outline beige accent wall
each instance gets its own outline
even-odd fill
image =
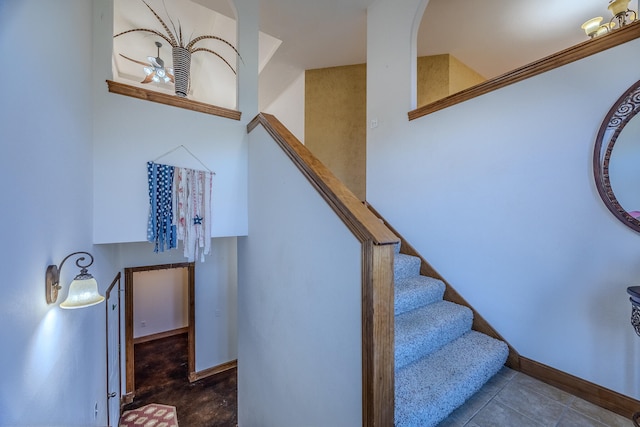
[[[307,70],[305,74],[305,121],[304,142],[308,149],[335,174],[360,200],[366,200],[366,64]],[[418,105],[422,106],[482,82],[486,79],[449,54],[418,57]]]
[[[311,70],[307,70],[305,74],[305,146],[321,161],[361,200],[365,200],[366,194],[366,64],[353,65]]]
[[[480,83],[486,80],[483,76],[467,66],[452,55],[448,54],[418,57],[418,80],[417,84],[418,92],[417,100],[420,107]]]

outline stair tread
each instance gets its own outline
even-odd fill
[[[470,331],[459,338],[427,356],[396,371],[395,378],[395,426],[421,426],[426,427],[435,426],[476,392],[494,375],[502,368],[508,356],[508,348],[505,343],[475,331]]]
[[[395,281],[394,290],[394,297],[395,301],[394,308],[396,315],[442,300],[445,290],[445,285],[441,280],[426,276],[418,275]]]
[[[447,301],[439,301],[399,315],[395,317],[395,333],[394,342],[395,364],[396,370],[439,349],[450,342],[458,338],[471,329],[473,318],[473,314],[470,308]]]
[[[408,277],[416,276],[420,275],[420,271],[421,259],[415,256],[399,253],[394,256],[394,276],[395,280],[400,280],[404,279]]]

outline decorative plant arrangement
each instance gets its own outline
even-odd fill
[[[175,95],[182,97],[186,97],[188,92],[190,75],[191,55],[197,52],[208,52],[220,58],[231,70],[235,74],[235,70],[227,60],[218,53],[213,50],[202,47],[194,47],[198,42],[210,39],[219,41],[231,47],[236,54],[240,57],[238,50],[228,41],[220,37],[212,35],[202,35],[194,38],[186,42],[183,36],[181,24],[178,20],[178,29],[170,17],[171,29],[164,21],[145,0],[141,0],[151,12],[163,27],[164,33],[157,30],[145,28],[138,28],[124,31],[114,35],[114,38],[133,32],[147,32],[159,36],[172,46],[173,66],[173,73],[175,80]]]

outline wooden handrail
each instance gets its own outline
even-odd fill
[[[416,109],[409,112],[408,117],[410,121],[456,104],[460,103],[540,74],[568,64],[630,41],[640,37],[640,20],[614,31],[610,34],[586,41],[494,78]]]
[[[372,240],[376,245],[394,244],[400,240],[376,217],[372,214],[356,196],[323,164],[276,118],[272,115],[261,113],[252,120],[247,127],[249,133],[260,123],[286,153],[360,241]]]
[[[261,125],[282,149],[361,243],[362,275],[361,289],[362,335],[362,418],[363,426],[372,427],[392,427],[394,423],[394,301],[393,271],[394,245],[400,240],[339,180],[292,134],[274,116],[262,113],[248,124],[247,128],[250,133],[256,126]]]

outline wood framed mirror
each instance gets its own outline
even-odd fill
[[[640,117],[635,117],[640,110],[640,80],[629,88],[615,103],[606,116],[599,130],[596,140],[593,161],[593,167],[596,184],[599,194],[607,207],[621,222],[640,233]]]

